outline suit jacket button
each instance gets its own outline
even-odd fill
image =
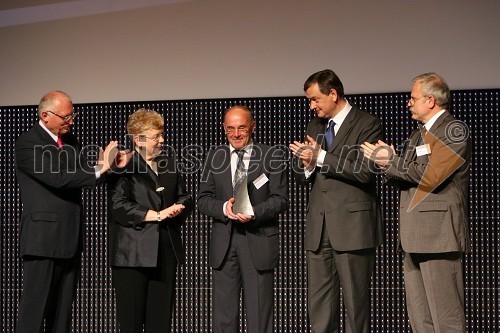
[[[328,192],[324,189],[321,191],[324,193]]]

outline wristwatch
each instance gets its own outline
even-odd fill
[[[157,221],[160,222],[161,222],[161,218],[160,211],[157,211]]]

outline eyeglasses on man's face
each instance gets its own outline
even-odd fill
[[[423,96],[416,98],[412,96],[408,99],[408,104],[412,105],[416,103],[419,100],[423,98],[429,97],[427,96]]]
[[[72,114],[65,116],[61,116],[57,114],[52,111],[48,110],[45,111],[48,112],[58,117],[64,121],[64,122],[68,123],[72,120],[73,120],[77,117],[78,113],[77,112],[73,112]]]
[[[232,134],[236,132],[237,131],[242,134],[246,134],[250,132],[251,128],[250,127],[242,126],[236,128],[231,126],[225,126],[225,130],[226,134]]]

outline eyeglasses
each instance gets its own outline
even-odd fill
[[[156,136],[150,137],[149,137],[145,135],[141,135],[141,136],[156,142],[158,142],[165,137],[165,133],[163,132],[160,133],[155,135]]]
[[[418,98],[411,97],[409,98],[408,103],[412,105],[414,104],[420,99],[428,97],[429,96],[422,96]]]
[[[77,112],[73,112],[72,114],[65,116],[61,116],[49,110],[46,110],[46,112],[48,112],[58,117],[64,121],[64,122],[69,123],[70,120],[74,120],[77,116],[78,114]]]
[[[236,130],[241,133],[244,134],[246,134],[250,132],[250,128],[246,127],[240,127],[236,128],[232,127],[225,127],[225,130],[226,134],[233,134]]]

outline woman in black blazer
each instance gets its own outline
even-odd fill
[[[121,332],[142,332],[144,326],[145,332],[170,332],[172,314],[174,306],[176,266],[185,262],[185,251],[182,244],[180,227],[193,209],[192,197],[186,191],[184,181],[176,169],[176,160],[162,155],[164,121],[162,116],[153,110],[139,109],[130,116],[127,125],[127,131],[134,144],[136,152],[132,162],[121,173],[109,190],[110,203],[109,246],[109,258],[112,271],[112,279],[116,294],[117,314]]]

